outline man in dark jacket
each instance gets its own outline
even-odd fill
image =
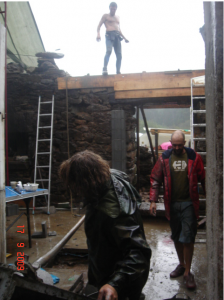
[[[171,136],[172,149],[164,152],[159,158],[151,173],[151,179],[150,198],[151,204],[150,209],[150,213],[155,216],[156,214],[156,202],[158,199],[159,186],[163,183],[164,193],[164,201],[167,219],[169,219],[172,233],[172,238],[174,242],[176,250],[179,260],[179,264],[175,270],[169,274],[171,278],[175,278],[184,274],[184,281],[187,288],[192,289],[196,288],[194,277],[190,271],[193,254],[195,238],[197,231],[197,220],[199,217],[199,205],[198,182],[201,182],[204,191],[205,193],[205,172],[202,160],[201,158],[193,149],[184,147],[185,143],[185,137],[183,131],[177,130]]]
[[[140,203],[141,199],[134,187],[128,181],[128,177],[125,173],[115,170],[110,170],[108,164],[100,156],[89,151],[85,151],[73,155],[72,158],[62,163],[59,173],[64,182],[77,194],[84,197],[84,202],[87,206],[85,223],[85,227],[89,256],[89,263],[88,276],[89,284],[93,285],[99,289],[98,300],[124,300],[127,296],[129,300],[136,300],[140,299],[141,292],[147,280],[149,271],[151,251],[146,241],[142,221],[138,207]]]

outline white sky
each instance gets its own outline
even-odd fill
[[[120,16],[121,26],[121,30],[124,35],[130,42],[127,44],[122,40],[122,57],[121,73],[128,73],[155,72],[175,70],[205,69],[205,57],[204,42],[198,29],[204,25],[203,1],[183,1],[179,0],[175,1],[161,0],[157,1],[145,0],[121,0],[115,2],[119,5],[116,14]],[[30,4],[40,32],[46,51],[55,52],[56,49],[61,49],[57,52],[65,54],[64,58],[56,61],[59,68],[68,72],[71,76],[96,75],[102,74],[104,56],[106,51],[105,42],[105,28],[102,24],[101,31],[101,42],[96,42],[97,28],[98,24],[103,14],[109,12],[109,5],[111,1],[99,0],[72,0],[56,1],[48,0],[43,2],[41,1],[31,0]],[[115,54],[113,50],[108,67],[109,74],[115,74],[116,70],[115,64],[116,64]]]

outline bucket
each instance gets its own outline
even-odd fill
[[[167,299],[162,299],[165,300],[170,300],[174,299],[179,300],[191,300],[191,298],[187,295],[184,293],[178,293],[171,298]],[[182,298],[184,297],[179,297],[179,295],[183,295],[186,297]]]

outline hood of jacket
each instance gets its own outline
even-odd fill
[[[112,184],[114,189],[109,189],[105,195],[98,201],[96,208],[114,219],[120,215],[132,215],[136,210],[136,208],[140,206],[141,202],[141,198],[135,188],[130,184],[129,179],[126,173],[119,171],[120,170],[111,169],[111,178]]]

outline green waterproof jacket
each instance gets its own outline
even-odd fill
[[[99,288],[105,284],[109,284],[115,288],[119,295],[127,291],[131,293],[137,289],[141,291],[148,277],[150,263],[151,251],[145,237],[141,216],[138,207],[141,203],[141,199],[138,193],[132,185],[128,182],[128,178],[125,173],[111,169],[111,180],[106,184],[105,189],[101,197],[92,203],[87,205],[85,224],[85,229],[87,240],[89,255],[89,265],[88,276],[89,284],[93,285]]]

